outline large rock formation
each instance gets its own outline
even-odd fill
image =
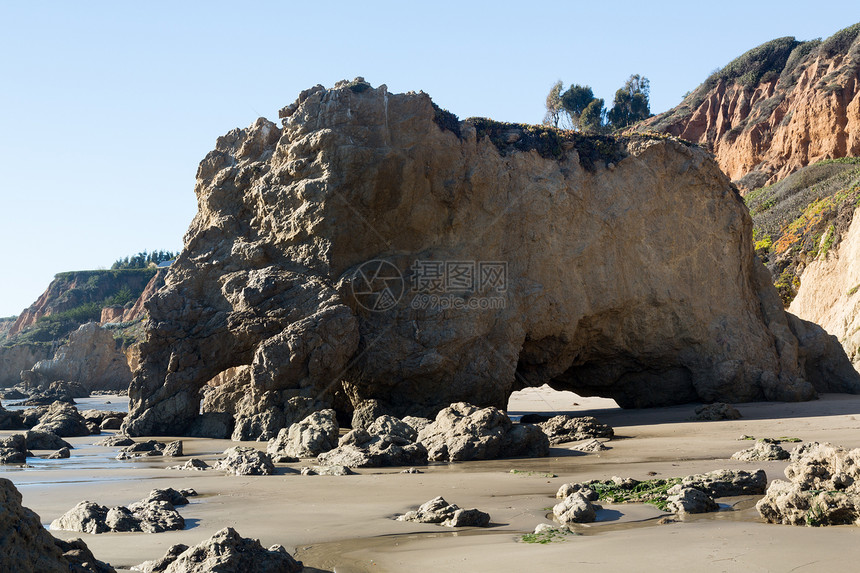
[[[0,570],[19,573],[66,573],[70,572],[113,573],[114,569],[94,558],[84,542],[79,539],[67,542],[54,538],[42,525],[39,516],[31,510],[22,506],[22,497],[11,481],[0,477]]]
[[[126,390],[131,380],[131,373],[126,355],[117,347],[117,342],[109,331],[102,328],[94,321],[81,326],[69,336],[69,341],[59,348],[52,359],[38,361],[30,371],[22,374],[26,381],[44,386],[58,380],[73,381],[80,383],[89,391],[98,390]]]
[[[625,407],[717,400],[809,399],[818,391],[859,391],[860,380],[835,340],[817,327],[786,314],[763,266],[753,256],[751,220],[740,196],[705,151],[671,139],[635,135],[618,140],[477,119],[461,121],[434,106],[427,94],[393,94],[357,81],[303,91],[296,103],[282,110],[283,129],[265,119],[221,137],[199,167],[196,188],[199,210],[186,235],[185,248],[168,273],[165,285],[145,304],[151,318],[130,394],[130,412],[123,429],[133,435],[186,433],[200,413],[200,388],[223,372],[231,372],[222,395],[206,402],[227,409],[239,394],[263,408],[282,407],[291,397],[302,396],[334,404],[341,394],[353,407],[374,399],[387,414],[429,416],[457,401],[504,408],[512,391],[549,382],[554,388],[612,397]]]
[[[663,131],[707,146],[712,149],[723,171],[745,188],[751,189],[772,183],[801,168],[822,159],[860,155],[860,23],[836,33],[825,41],[800,42],[791,37],[777,39],[751,50],[712,75],[677,107],[644,122],[639,128]]]
[[[53,355],[55,348],[50,344],[19,344],[11,346],[0,346],[0,388],[12,387],[20,382],[20,373],[33,367],[38,361],[48,359]]]

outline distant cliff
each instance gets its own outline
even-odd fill
[[[643,122],[637,129],[665,132],[704,145],[714,153],[721,169],[743,189],[752,189],[776,182],[800,168],[823,159],[860,155],[860,23],[840,31],[824,41],[816,40],[803,42],[791,37],[777,39],[749,51],[709,77],[704,83],[687,95],[677,107]]]

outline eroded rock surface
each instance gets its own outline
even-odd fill
[[[421,505],[417,510],[411,511],[397,517],[398,521],[408,521],[439,524],[449,527],[463,527],[467,526],[480,527],[487,527],[490,522],[490,515],[477,509],[463,509],[454,504],[449,504],[440,496]]]
[[[319,455],[320,463],[330,465],[343,465],[349,467],[371,467],[425,465],[428,460],[428,452],[424,445],[416,442],[418,433],[410,424],[389,415],[381,415],[365,429],[360,428],[354,429],[341,438],[337,448]]]
[[[170,530],[180,530],[184,528],[185,522],[181,515],[176,511],[175,506],[188,504],[187,498],[181,493],[171,488],[152,490],[147,498],[129,505],[109,508],[90,501],[82,501],[62,516],[53,521],[50,526],[52,530],[64,530],[95,534],[110,532],[138,532],[157,533]]]
[[[267,412],[278,412],[294,396],[330,403],[341,390],[353,407],[375,399],[386,414],[430,416],[456,401],[503,408],[514,389],[547,383],[557,389],[610,397],[626,408],[700,401],[801,400],[835,387],[860,391],[860,375],[833,367],[848,361],[838,344],[812,325],[800,341],[766,273],[754,256],[749,215],[739,195],[705,151],[674,140],[634,136],[617,140],[549,132],[539,139],[529,129],[478,119],[461,122],[437,109],[426,94],[393,94],[360,81],[307,90],[282,112],[283,127],[263,119],[223,136],[199,166],[196,187],[199,209],[187,233],[184,250],[170,268],[163,287],[145,304],[151,318],[130,394],[130,413],[123,426],[132,435],[183,435],[200,415],[200,388],[219,377],[217,397],[203,411],[237,418],[236,404],[246,395],[256,404],[239,417],[263,416],[246,433],[275,436]],[[440,261],[448,283],[432,279]],[[464,269],[443,264],[466,260]]]
[[[559,415],[537,424],[548,437],[551,444],[598,438],[614,438],[614,430],[609,426],[600,422],[596,418],[588,416],[582,417],[574,417],[567,415]]]
[[[732,455],[732,459],[743,461],[759,461],[784,460],[789,458],[789,453],[777,444],[762,440],[758,440],[753,447],[739,451]]]
[[[273,457],[298,458],[315,457],[336,447],[338,443],[339,428],[337,423],[335,411],[331,409],[326,409],[312,414],[299,422],[280,430],[276,438],[270,441],[267,446],[267,453]]]
[[[86,436],[92,433],[90,428],[75,406],[60,402],[55,402],[40,416],[39,423],[32,428],[35,431],[41,431],[55,434],[61,437],[69,437]]]
[[[76,573],[114,573],[114,569],[108,565],[95,559],[84,542],[79,539],[65,541],[54,538],[42,525],[38,515],[22,505],[22,497],[11,481],[0,477],[0,557],[0,566],[5,571],[20,573],[68,573],[72,570]]]
[[[772,523],[815,526],[852,524],[860,526],[860,449],[848,450],[825,443],[810,443],[792,452],[792,462],[784,471],[789,481],[774,480],[767,489],[766,495],[755,506],[763,518]]]
[[[229,527],[219,531],[206,541],[192,547],[181,545],[175,545],[170,548],[165,556],[161,559],[139,565],[137,569],[149,573],[229,573],[257,572],[262,573],[297,573],[303,570],[302,563],[295,560],[283,546],[275,545],[268,549],[263,548],[258,540],[241,537],[234,529]]]
[[[224,471],[232,475],[242,476],[247,475],[271,475],[275,473],[275,469],[270,456],[266,453],[251,447],[239,446],[235,446],[224,451],[226,458],[220,460],[214,464],[213,469]]]

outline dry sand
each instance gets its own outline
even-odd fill
[[[805,528],[764,524],[753,506],[756,498],[720,499],[726,510],[663,526],[656,523],[663,514],[647,504],[605,505],[598,523],[579,527],[581,535],[545,545],[522,543],[519,538],[540,523],[550,523],[554,494],[562,483],[620,476],[641,479],[682,476],[721,468],[766,469],[769,479],[782,478],[786,462],[749,463],[729,460],[733,453],[751,444],[737,439],[743,434],[759,437],[797,436],[805,441],[826,441],[852,448],[860,447],[860,397],[832,394],[808,403],[756,403],[739,405],[741,421],[692,422],[693,405],[632,411],[618,409],[610,399],[584,398],[543,388],[516,393],[510,402],[511,415],[533,412],[593,415],[615,427],[618,438],[607,444],[612,449],[598,454],[579,455],[567,445],[551,449],[551,457],[432,465],[419,474],[400,474],[398,469],[360,469],[354,476],[300,476],[297,471],[302,464],[281,465],[277,476],[235,477],[213,471],[189,472],[163,469],[193,456],[213,459],[233,443],[226,440],[185,439],[185,458],[114,461],[117,448],[91,446],[99,437],[69,438],[76,447],[69,460],[31,460],[32,468],[18,469],[0,465],[0,475],[14,481],[24,496],[24,504],[38,513],[46,525],[83,499],[106,505],[125,505],[142,498],[154,487],[195,488],[201,495],[179,510],[188,523],[184,531],[155,534],[132,533],[89,535],[70,532],[52,532],[62,538],[82,537],[97,557],[123,569],[160,556],[174,543],[197,544],[225,526],[235,527],[243,536],[259,538],[265,547],[279,542],[295,552],[308,569],[343,573],[369,571],[567,571],[577,567],[605,571],[788,571],[855,570],[860,551],[860,527]],[[476,507],[491,514],[491,528],[454,531],[440,526],[398,522],[392,518],[438,495],[462,507]]]

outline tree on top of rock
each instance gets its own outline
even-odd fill
[[[607,113],[607,119],[614,129],[621,129],[639,121],[646,119],[650,116],[650,82],[646,77],[634,74],[626,81],[624,86],[616,92],[612,108]]]

